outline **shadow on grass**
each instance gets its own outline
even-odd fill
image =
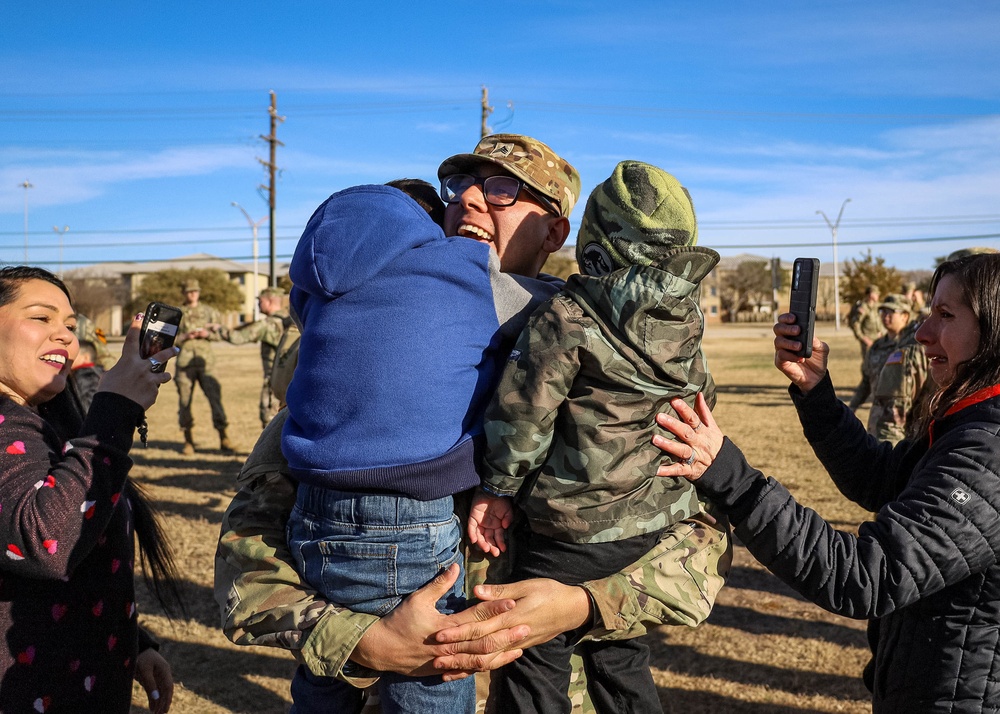
[[[235,652],[224,652],[219,648],[208,645],[173,641],[165,637],[161,641],[161,652],[171,665],[175,682],[202,698],[234,714],[282,714],[287,711],[289,704],[283,697],[252,681],[252,677],[271,678],[290,682],[296,666],[291,658],[274,649],[274,655],[266,654],[264,648],[245,648]]]
[[[695,677],[709,677],[732,684],[760,687],[805,696],[817,695],[837,699],[851,698],[864,701],[869,696],[861,681],[860,672],[855,676],[840,675],[790,669],[704,654],[688,646],[668,644],[650,637],[651,660],[661,668],[679,674]],[[717,709],[700,706],[701,711],[736,711],[728,708]],[[699,696],[713,696],[698,692]],[[779,708],[766,711],[784,711]]]

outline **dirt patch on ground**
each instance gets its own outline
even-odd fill
[[[170,620],[160,614],[143,591],[141,595],[142,622],[162,640],[162,652],[172,664],[177,683],[173,711],[179,714],[226,712],[273,714],[288,711],[288,685],[295,663],[281,650],[232,646],[219,631],[219,615],[212,596],[213,558],[222,514],[233,494],[234,478],[260,432],[257,410],[261,368],[256,348],[217,346],[218,371],[237,456],[220,453],[218,436],[211,427],[207,400],[197,391],[194,407],[198,453],[192,457],[181,456],[181,433],[176,422],[176,389],[168,383],[149,414],[149,447],[136,447],[134,475],[148,489],[161,511],[181,567],[188,617]],[[858,677],[867,658],[863,623],[832,615],[805,601],[762,568],[739,546],[732,576],[708,622],[697,629],[664,628],[649,635],[655,678],[665,712],[718,711],[753,714],[780,714],[786,712],[869,712],[869,698]],[[755,466],[786,484],[798,498],[842,529],[853,531],[867,515],[839,495],[807,447],[787,395],[785,379],[773,368],[769,327],[710,328],[704,346],[719,389],[717,420]],[[846,399],[859,377],[859,350],[849,331],[820,326],[817,334],[833,346],[832,377]],[[137,690],[133,712],[143,712],[145,697]]]

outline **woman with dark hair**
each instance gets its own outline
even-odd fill
[[[874,619],[876,639],[870,679],[874,712],[996,712],[1000,708],[1000,379],[1000,255],[976,255],[943,263],[933,275],[931,313],[916,333],[938,388],[919,439],[879,443],[836,396],[827,369],[828,346],[816,339],[810,359],[796,356],[798,330],[791,315],[782,315],[775,327],[776,366],[793,382],[789,390],[810,445],[843,494],[876,516],[860,526],[857,535],[836,530],[816,513],[798,504],[782,485],[749,466],[736,446],[723,436],[703,403],[693,411],[679,401],[672,403],[681,419],[660,415],[658,421],[681,440],[676,443],[656,436],[655,443],[681,461],[660,469],[660,475],[686,478],[730,515],[736,534],[758,560],[807,598],[830,611],[849,617]]]
[[[136,427],[170,375],[150,370],[176,354],[172,348],[144,361],[137,350],[141,315],[131,325],[120,361],[106,373],[75,438],[60,437],[60,426],[43,417],[39,409],[62,393],[79,347],[75,333],[76,319],[65,284],[41,268],[21,266],[0,269],[0,549],[0,627],[5,637],[0,649],[0,710],[7,712],[87,712],[106,714],[129,712],[133,677],[146,689],[151,711],[163,714],[169,709],[172,690],[170,668],[137,625],[134,582],[134,538],[138,538],[153,591],[168,602],[174,594],[172,560],[149,504],[128,475],[132,463],[128,456]]]

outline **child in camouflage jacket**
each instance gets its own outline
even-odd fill
[[[714,385],[700,348],[705,320],[697,302],[698,284],[720,260],[715,251],[697,247],[697,222],[689,194],[672,175],[645,163],[625,161],[590,195],[577,241],[577,260],[583,274],[570,277],[566,287],[533,315],[511,354],[496,393],[486,413],[487,448],[481,489],[475,496],[469,520],[469,538],[487,552],[497,554],[506,547],[504,532],[513,522],[514,500],[526,516],[528,527],[518,531],[513,578],[550,577],[571,585],[612,574],[650,550],[668,527],[700,510],[696,494],[689,482],[655,477],[664,454],[650,442],[659,430],[654,415],[669,409],[668,400],[679,396],[692,404],[700,390],[714,406]],[[649,667],[649,651],[639,638],[616,642],[584,642],[581,646],[588,673],[588,689],[598,711],[661,712]],[[581,634],[570,632],[530,649],[500,672],[498,698],[508,711],[560,711],[565,708],[570,656]]]

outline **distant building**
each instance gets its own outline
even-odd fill
[[[185,270],[192,269],[217,269],[226,273],[232,282],[240,286],[243,296],[243,304],[240,310],[225,315],[231,324],[252,320],[258,292],[269,284],[269,275],[265,273],[254,275],[252,266],[203,253],[198,253],[169,260],[145,262],[106,262],[66,271],[64,275],[68,279],[92,281],[121,281],[124,286],[124,297],[119,304],[110,304],[97,315],[87,315],[108,335],[121,335],[127,320],[123,314],[125,305],[137,295],[143,280],[147,274],[169,269]],[[287,274],[288,263],[279,263],[276,267],[279,275]]]

